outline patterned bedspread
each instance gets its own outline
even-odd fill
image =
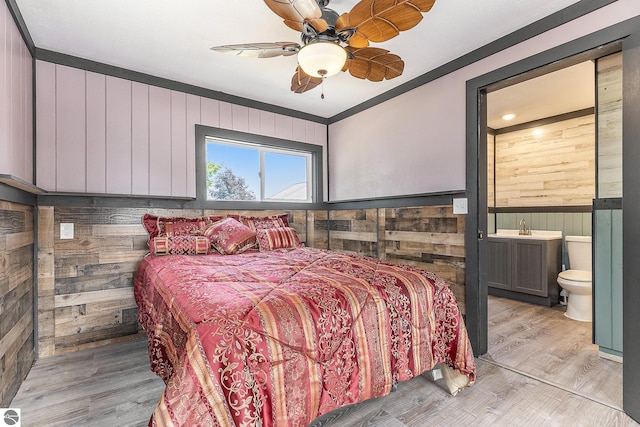
[[[245,253],[237,255],[149,256],[142,261],[135,276],[135,297],[139,307],[139,320],[148,334],[151,369],[165,381],[166,386],[149,425],[168,426],[305,426],[318,416],[345,405],[388,394],[395,383],[413,378],[443,362],[474,380],[475,364],[465,328],[455,299],[449,287],[436,275],[415,268],[393,265],[374,259],[303,247],[294,249]]]

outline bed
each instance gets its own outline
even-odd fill
[[[391,264],[376,259],[306,247],[301,244],[289,226],[273,231],[247,226],[254,237],[252,245],[225,254],[230,233],[204,233],[201,226],[233,221],[208,218],[190,232],[189,245],[181,238],[178,250],[167,250],[170,245],[155,242],[163,238],[162,226],[150,240],[151,253],[140,262],[134,280],[134,294],[139,308],[138,317],[148,336],[151,369],[164,380],[166,386],[148,425],[167,426],[305,426],[317,417],[340,407],[388,394],[398,382],[405,381],[441,365],[458,377],[454,392],[474,383],[475,365],[464,323],[451,289],[436,275],[416,268]],[[213,241],[221,235],[227,239],[222,248]],[[195,241],[207,236],[200,253]],[[217,249],[209,252],[204,246]]]

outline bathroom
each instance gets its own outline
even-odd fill
[[[594,305],[592,319],[573,320],[563,323],[563,336],[582,329],[590,345],[594,345],[598,358],[622,363],[622,260],[621,225],[622,167],[621,54],[613,54],[594,61],[582,62],[488,94],[488,223],[488,236],[507,229],[511,233],[556,231],[560,234],[557,270],[571,269],[567,251],[567,236],[592,236],[593,282],[592,290]],[[557,273],[553,273],[555,280],[549,280],[552,297],[546,300],[530,298],[523,301],[533,302],[537,310],[550,306],[549,310],[567,312],[566,304],[572,297],[557,283]],[[562,90],[569,90],[572,95],[560,102],[551,98]],[[508,113],[516,114],[516,118],[503,117]],[[565,106],[568,98],[573,105]],[[492,320],[490,316],[489,323],[490,335]]]

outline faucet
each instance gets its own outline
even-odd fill
[[[527,228],[526,222],[524,218],[522,218],[519,223],[519,235],[531,235],[531,231],[530,228]]]

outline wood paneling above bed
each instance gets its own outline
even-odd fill
[[[451,286],[460,305],[461,311],[465,313],[465,249],[464,245],[465,217],[452,214],[452,206],[428,206],[424,207],[348,210],[330,211],[329,249],[333,250],[354,252],[361,255],[381,258],[394,263],[411,264],[438,274]]]
[[[465,265],[465,249],[464,244],[465,220],[464,216],[453,215],[452,207],[426,207],[395,209],[385,209],[385,217],[384,256],[388,261],[408,263],[433,272],[439,275],[452,286],[457,299],[463,304],[464,301]]]
[[[378,209],[357,209],[355,210],[337,210],[329,212],[329,237],[331,250],[353,252],[363,256],[378,257],[377,215]]]
[[[412,264],[439,274],[451,285],[464,313],[464,217],[453,216],[451,206],[386,209],[259,211],[90,207],[40,207],[38,212],[39,240],[39,278],[38,282],[39,354],[43,357],[122,340],[138,334],[137,310],[133,297],[133,275],[139,262],[147,252],[147,234],[140,221],[145,212],[163,216],[188,216],[238,214],[250,216],[261,216],[288,213],[290,225],[295,228],[301,240],[311,247],[351,252],[372,257],[379,257],[392,262]],[[60,240],[60,223],[74,223],[74,239]]]
[[[377,257],[395,263],[411,264],[438,274],[451,286],[460,305],[461,311],[465,314],[465,248],[464,244],[465,216],[453,215],[452,205],[428,206],[419,207],[330,211],[330,249],[352,251],[362,255]]]

